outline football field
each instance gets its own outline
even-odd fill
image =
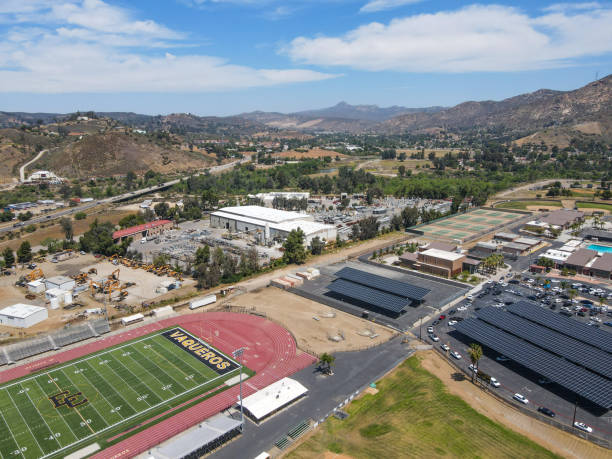
[[[26,458],[59,457],[96,442],[104,449],[108,439],[190,400],[197,395],[219,387],[226,380],[236,375],[240,367],[236,362],[179,327],[173,327],[78,359],[7,383],[0,387],[0,458],[22,457]]]

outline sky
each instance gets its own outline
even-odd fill
[[[187,112],[202,115],[229,115],[256,110],[289,112],[326,107],[344,101],[353,104],[399,105],[408,107],[449,106],[468,100],[498,100],[543,88],[570,90],[612,73],[612,2],[562,3],[535,1],[472,2],[423,0],[0,0],[0,111],[55,112],[94,111],[129,111],[148,114]]]

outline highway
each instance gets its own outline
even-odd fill
[[[182,177],[153,186],[148,187],[111,197],[84,203],[80,205],[63,209],[53,213],[34,217],[26,222],[11,222],[10,225],[0,228],[0,234],[14,230],[20,227],[38,223],[51,221],[96,207],[97,206],[121,201],[152,193],[169,187],[180,182],[180,180],[188,178],[190,174]],[[193,175],[198,176],[206,172],[213,174],[218,174],[229,170],[237,165],[251,161],[251,155],[244,158],[228,163],[216,166],[212,166],[205,171],[200,171]]]

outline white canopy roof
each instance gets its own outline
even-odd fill
[[[247,410],[258,420],[263,418],[282,407],[306,394],[308,392],[307,388],[295,380],[288,378],[284,378],[261,390],[244,399],[243,406]]]

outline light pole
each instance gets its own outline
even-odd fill
[[[232,353],[235,359],[236,358],[240,357],[240,375],[239,379],[240,381],[239,385],[240,389],[240,401],[241,421],[241,432],[244,432],[244,415],[243,408],[242,385],[242,378],[243,358],[244,348],[242,347],[237,349]]]

